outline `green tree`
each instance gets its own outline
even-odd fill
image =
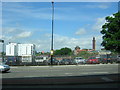
[[[108,50],[120,53],[120,12],[116,12],[118,13],[113,14],[113,16],[109,16],[104,19],[106,19],[106,23],[102,26],[102,31],[101,32],[103,35],[103,40],[101,44],[101,45],[105,47],[106,50]]]
[[[66,48],[62,48],[59,50],[55,50],[54,55],[71,55],[72,51],[70,48],[64,47]]]

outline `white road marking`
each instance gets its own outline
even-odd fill
[[[17,67],[9,67],[12,68],[19,68]]]
[[[69,75],[69,74],[73,74],[71,73],[63,73]]]
[[[100,73],[102,74],[103,73],[109,73],[107,72],[92,72],[95,73],[101,74]]]
[[[88,73],[79,73],[82,74],[90,74]]]
[[[101,79],[105,80],[106,81],[115,81],[111,79],[110,79],[107,77],[102,77]]]
[[[79,66],[83,67],[86,66],[84,67],[89,66],[103,66],[101,65],[106,66],[118,65],[120,64],[87,64],[83,65],[62,65],[50,66],[25,66],[28,67],[37,67],[35,68],[40,67],[40,68],[45,67],[54,67],[52,68],[57,67],[74,67]]]

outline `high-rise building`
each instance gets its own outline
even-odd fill
[[[18,44],[16,43],[12,43],[10,41],[8,45],[6,45],[6,56],[17,56],[18,54],[17,50],[18,52]]]
[[[33,44],[18,44],[18,56],[30,56],[36,54],[34,53],[35,51],[35,45]]]
[[[35,45],[33,44],[18,44],[18,56],[21,57],[21,61],[24,62],[34,62],[34,59],[33,61],[35,54]]]
[[[6,53],[7,59],[10,59],[8,61],[12,59],[10,58],[15,59],[14,61],[18,61],[17,60],[23,62],[34,62],[35,50],[35,45],[33,44],[24,44],[12,43],[8,43],[8,45],[6,45]]]

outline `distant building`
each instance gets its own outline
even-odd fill
[[[35,45],[33,44],[18,44],[18,56],[30,56],[35,54]]]
[[[92,41],[93,47],[92,45],[93,50],[96,50],[96,41],[94,36]]]
[[[33,44],[18,44],[18,56],[21,57],[21,61],[24,62],[34,62],[35,50],[35,45]]]
[[[12,62],[16,62],[17,61],[23,63],[23,62],[27,62],[31,63],[34,62],[35,54],[35,45],[33,44],[24,44],[12,43],[8,43],[8,45],[6,45],[6,57],[8,61]]]
[[[8,45],[6,45],[6,56],[17,56],[18,54],[17,50],[18,52],[18,44],[16,43],[12,43],[10,41]]]

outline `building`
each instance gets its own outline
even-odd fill
[[[34,63],[35,59],[34,61],[35,55],[35,45],[33,44],[24,44],[12,43],[8,43],[8,45],[6,45],[6,58],[8,63],[13,63],[11,64],[15,63],[13,64],[18,63],[16,64],[21,63]]]
[[[15,65],[18,61],[18,57],[17,59],[18,53],[18,44],[17,43],[13,43],[9,42],[6,46],[6,57],[5,62],[10,65]]]
[[[95,37],[93,37],[92,44],[93,44],[92,47],[93,50],[96,50],[96,42]]]
[[[10,41],[8,45],[6,45],[6,56],[17,56],[18,54],[17,50],[18,52],[18,44],[16,43],[12,43]]]
[[[35,45],[33,44],[18,44],[18,56],[25,56],[34,55],[35,53]]]
[[[34,62],[35,54],[35,45],[33,44],[18,44],[18,57],[20,58],[21,62],[30,62],[28,63]]]

